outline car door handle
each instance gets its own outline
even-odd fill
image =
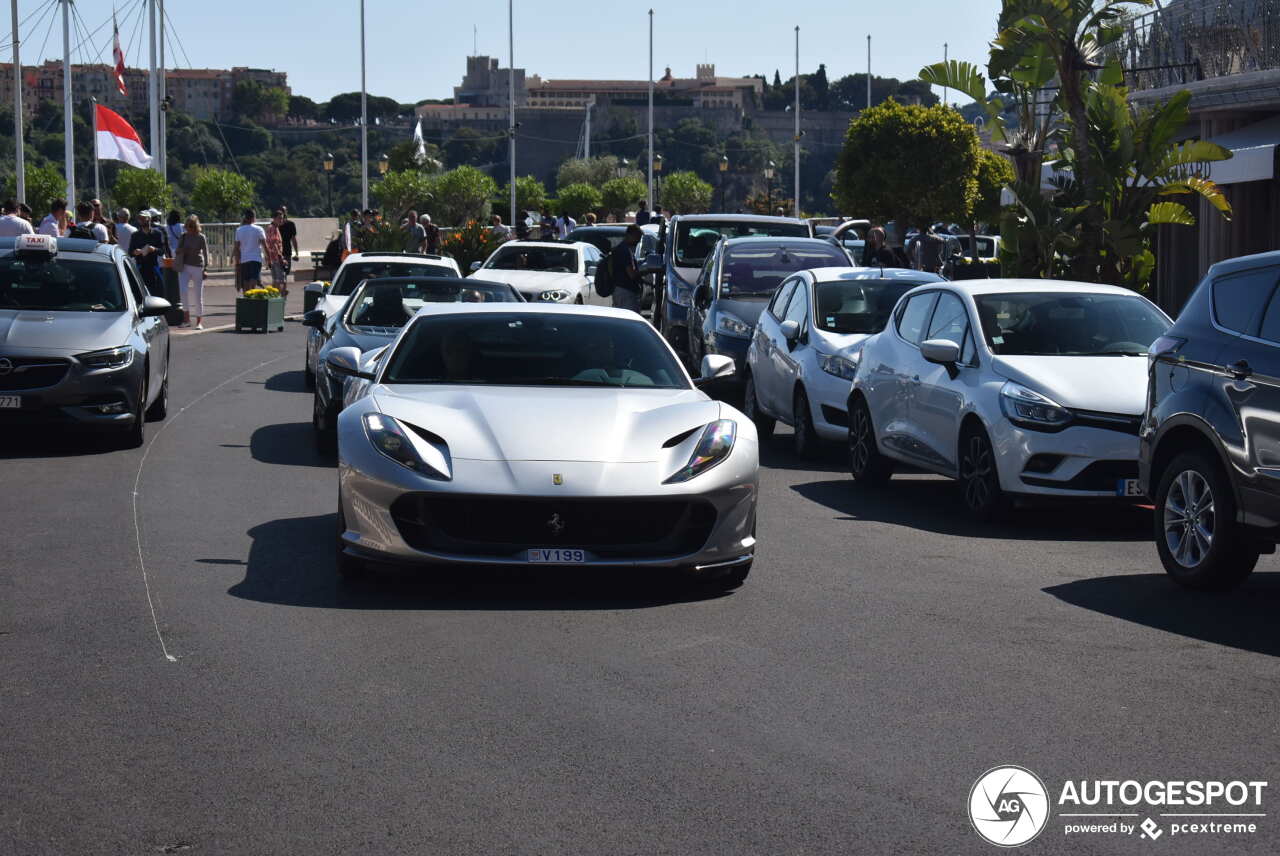
[[[1244,380],[1252,376],[1253,371],[1247,360],[1241,359],[1227,367],[1230,374],[1237,380]]]

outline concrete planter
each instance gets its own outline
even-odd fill
[[[236,301],[235,326],[236,333],[246,330],[254,332],[282,331],[284,328],[285,298],[255,299],[239,297]]]

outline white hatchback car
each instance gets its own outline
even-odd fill
[[[743,410],[754,422],[760,437],[769,438],[778,420],[793,426],[797,454],[808,456],[816,452],[820,440],[844,441],[848,432],[847,403],[860,349],[868,337],[883,330],[898,300],[917,285],[945,281],[935,274],[907,269],[831,267],[802,271],[782,282],[766,310],[760,314],[747,354],[747,370]]]
[[[989,280],[919,287],[902,297],[887,328],[864,344],[849,401],[850,466],[855,481],[866,486],[885,482],[898,461],[961,480],[966,508],[981,520],[997,514],[1012,494],[1060,497],[1138,497],[1138,433],[1147,398],[1147,348],[1172,326],[1168,317],[1142,296],[1115,286],[1036,280]]]
[[[598,248],[586,242],[567,243],[531,241],[512,241],[502,244],[483,264],[473,263],[471,275],[487,281],[506,283],[518,289],[528,302],[544,302],[612,306],[612,298],[600,296],[594,286],[595,270],[604,257]]]

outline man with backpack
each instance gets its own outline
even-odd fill
[[[82,201],[76,204],[77,221],[68,232],[68,237],[95,240],[101,243],[108,243],[110,239],[105,224],[94,221],[94,207],[92,203],[87,201]]]
[[[611,293],[614,307],[639,312],[641,292],[643,287],[640,274],[635,257],[635,249],[642,239],[643,230],[632,223],[626,230],[624,240],[611,251],[597,274],[597,292],[602,296],[611,296],[601,289],[600,270],[605,271],[605,286]]]

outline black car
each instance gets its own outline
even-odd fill
[[[625,239],[627,224],[605,224],[592,226],[580,226],[569,232],[565,240],[569,242],[583,242],[591,244],[607,256],[609,252]]]
[[[1155,500],[1155,534],[1159,556],[1167,572],[1180,583],[1198,589],[1226,589],[1240,582],[1253,570],[1261,553],[1274,553],[1280,529],[1280,251],[1230,260],[1211,267],[1169,332],[1151,346],[1148,404],[1140,435],[1140,477],[1143,488]]]

